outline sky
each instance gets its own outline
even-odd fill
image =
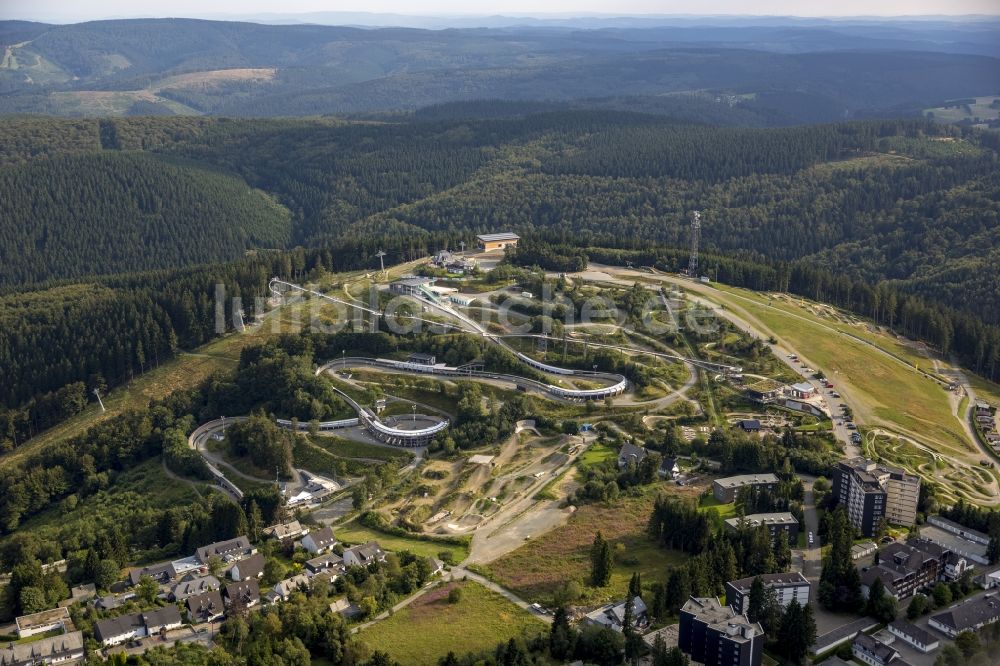
[[[823,16],[866,16],[1000,14],[1000,0],[569,0],[473,0],[350,0],[338,2],[326,0],[236,0],[48,0],[0,0],[0,19],[27,19],[67,22],[105,18],[142,17],[242,17],[279,12],[284,15],[313,12],[368,12],[419,15],[494,15],[519,16],[553,14],[571,15],[604,14],[619,16],[648,14],[665,15],[771,15],[812,17]]]

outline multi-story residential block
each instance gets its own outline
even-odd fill
[[[769,513],[751,514],[741,517],[730,518],[725,521],[726,527],[732,530],[737,530],[743,525],[755,528],[765,526],[769,531],[773,543],[781,532],[786,533],[790,544],[794,545],[797,541],[799,530],[799,522],[790,512],[779,512],[777,513]]]
[[[783,573],[764,574],[759,576],[765,588],[774,589],[778,601],[783,607],[787,607],[794,599],[804,606],[809,602],[811,585],[807,579],[799,572]],[[737,580],[730,581],[725,584],[726,600],[736,613],[741,614],[747,613],[748,599],[755,577],[749,577]]]
[[[837,463],[834,469],[832,493],[837,503],[845,507],[851,523],[866,536],[873,535],[881,519],[885,518],[889,523],[901,525],[912,525],[915,521],[920,484],[919,477],[907,474],[902,470],[859,457]]]
[[[761,665],[764,636],[761,625],[749,621],[744,614],[737,614],[730,606],[723,606],[715,597],[703,598],[691,597],[681,609],[679,618],[678,645],[681,651],[689,655],[691,660],[710,666],[757,666]]]
[[[722,503],[729,503],[734,502],[739,491],[747,486],[755,486],[774,491],[778,485],[779,481],[776,475],[769,473],[749,474],[717,479],[713,484],[713,492],[715,499]]]

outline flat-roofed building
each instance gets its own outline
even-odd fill
[[[71,622],[68,610],[64,606],[15,618],[15,624],[18,637],[25,638],[57,629],[64,630]]]
[[[480,248],[486,252],[505,249],[508,247],[516,247],[520,237],[510,232],[500,232],[502,233],[485,234],[481,234],[477,236]]]
[[[742,614],[738,614],[729,606],[723,606],[715,597],[701,598],[691,597],[682,607],[679,614],[678,647],[694,661],[710,666],[760,666],[762,659],[764,634],[760,624],[751,622]]]
[[[434,278],[419,276],[408,276],[392,282],[389,286],[390,293],[401,295],[416,296],[424,295],[424,290],[430,287],[434,283]]]
[[[783,607],[787,607],[794,599],[804,606],[809,602],[811,586],[808,580],[799,572],[783,573],[763,574],[759,576],[764,587],[774,590],[778,601]],[[748,577],[742,579],[726,582],[725,586],[727,602],[737,614],[744,614],[748,612],[747,604],[749,593],[756,577]]]
[[[755,486],[775,491],[779,483],[777,476],[771,473],[761,473],[759,474],[748,474],[716,479],[713,484],[713,494],[716,500],[725,504],[734,502],[739,491],[743,488],[750,486]]]
[[[750,514],[745,516],[727,519],[725,523],[727,528],[735,531],[744,526],[752,528],[767,527],[773,543],[781,532],[787,533],[789,544],[795,544],[797,540],[799,531],[799,524],[796,518],[789,512],[771,513]]]

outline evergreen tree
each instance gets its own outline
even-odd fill
[[[641,577],[639,572],[634,572],[630,579],[628,593],[628,597],[642,597],[642,590]]]
[[[816,634],[816,626],[811,607],[800,605],[798,601],[793,599],[786,609],[779,628],[778,635],[780,649],[793,663],[802,663],[808,653],[809,647],[815,642]]]
[[[604,587],[610,582],[613,566],[613,554],[610,544],[603,538],[602,533],[598,531],[593,541],[591,549],[591,583],[596,587]]]
[[[574,653],[576,640],[575,633],[569,623],[568,614],[564,606],[559,606],[555,611],[549,637],[549,652],[554,659],[564,661],[570,658]]]
[[[760,576],[755,576],[752,582],[750,590],[747,597],[746,613],[748,618],[751,622],[761,622],[765,611],[766,598],[765,587]]]

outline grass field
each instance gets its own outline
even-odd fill
[[[352,520],[340,526],[334,526],[334,531],[338,540],[352,544],[360,544],[374,539],[385,549],[391,551],[407,550],[418,556],[437,556],[441,552],[450,552],[454,562],[460,562],[468,556],[468,544],[450,543],[394,535],[371,529]]]
[[[723,520],[736,516],[736,507],[735,503],[722,504],[713,495],[709,495],[702,498],[699,503],[699,510],[707,510],[713,507]]]
[[[501,596],[473,582],[457,582],[443,585],[427,593],[389,618],[371,626],[358,635],[359,640],[374,650],[386,652],[394,661],[411,666],[436,665],[439,658],[451,651],[459,655],[469,652],[491,650],[498,644],[519,636],[533,636],[545,632],[545,624]],[[448,598],[449,591],[457,586],[461,591],[461,599],[456,603],[449,603]]]
[[[684,559],[682,554],[662,549],[647,536],[646,528],[657,491],[652,489],[639,497],[625,497],[612,504],[589,504],[581,506],[565,524],[550,531],[483,567],[488,575],[523,598],[544,603],[550,602],[553,592],[566,582],[574,580],[584,584],[584,603],[597,603],[620,597],[626,594],[629,580],[634,572],[640,572],[644,582],[661,581],[666,577],[667,567]],[[603,588],[594,588],[587,585],[590,572],[589,550],[597,530],[616,547],[616,562],[610,585]],[[667,484],[658,484],[656,488],[665,490]]]
[[[578,464],[585,468],[599,465],[609,460],[614,460],[617,456],[617,452],[611,448],[602,444],[596,443],[592,443],[587,449],[578,459]]]
[[[326,450],[336,456],[346,458],[356,458],[386,461],[406,461],[412,458],[412,453],[398,448],[392,448],[359,442],[335,436],[316,435],[309,438],[312,443]]]
[[[913,351],[887,336],[878,336],[864,328],[830,318],[822,318],[795,303],[775,300],[768,306],[767,296],[740,289],[721,287],[717,300],[748,312],[820,369],[851,398],[859,418],[897,429],[946,451],[967,456],[975,451],[966,439],[961,424],[951,413],[944,389],[934,381],[921,375],[912,367],[863,342],[850,337],[846,332],[868,339],[895,355],[914,355]],[[931,362],[923,359],[928,368]]]
[[[957,122],[965,119],[978,118],[985,120],[1000,117],[1000,107],[991,106],[995,100],[1000,99],[997,95],[974,98],[976,103],[967,105],[954,103],[940,107],[925,109],[923,114],[932,113],[935,120],[946,122]]]

